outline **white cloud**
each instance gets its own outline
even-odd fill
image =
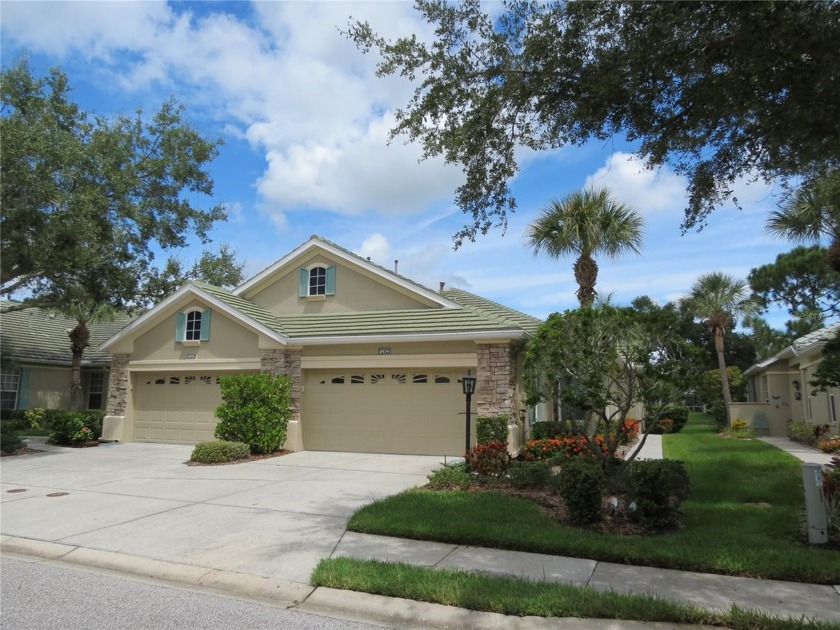
[[[607,159],[606,164],[585,180],[585,187],[608,187],[617,199],[636,207],[643,216],[649,216],[658,212],[683,210],[686,203],[686,179],[666,169],[648,169],[640,159],[632,154],[617,152]]]
[[[391,246],[386,237],[379,233],[374,233],[363,241],[361,247],[354,252],[359,256],[370,259],[373,262],[381,266],[388,266],[393,259],[392,257]]]

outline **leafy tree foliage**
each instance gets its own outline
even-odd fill
[[[574,192],[561,201],[552,201],[529,227],[527,234],[528,242],[536,254],[543,250],[554,259],[569,254],[578,254],[573,267],[575,279],[579,287],[577,294],[581,306],[591,305],[596,297],[595,287],[597,280],[598,267],[593,255],[604,254],[614,259],[628,251],[638,254],[642,239],[643,220],[634,209],[615,200],[607,189],[589,189],[582,192]]]
[[[822,351],[822,360],[815,370],[814,377],[810,382],[816,392],[826,391],[830,388],[840,386],[840,336],[836,336],[824,345]]]
[[[466,181],[456,190],[456,202],[471,220],[455,237],[456,246],[506,222],[507,213],[516,207],[508,183],[519,168],[515,152],[523,147],[537,151],[621,135],[639,143],[638,154],[650,167],[669,163],[688,178],[689,205],[685,210],[684,229],[702,224],[716,205],[731,195],[732,184],[738,177],[756,175],[811,184],[840,163],[840,138],[835,125],[840,116],[840,46],[840,4],[833,2],[716,2],[600,1],[539,3],[531,0],[507,0],[499,12],[483,12],[479,0],[451,3],[440,0],[416,0],[417,9],[436,32],[430,43],[414,35],[390,40],[375,33],[368,23],[351,22],[348,35],[364,53],[374,49],[381,55],[378,76],[400,75],[416,82],[414,96],[398,114],[391,137],[402,134],[422,144],[425,157],[440,156],[463,167]]]
[[[556,397],[564,403],[583,409],[590,420],[575,427],[589,442],[590,450],[599,457],[605,470],[609,470],[611,462],[625,432],[625,421],[636,403],[644,403],[648,416],[657,417],[668,404],[682,400],[695,374],[694,349],[680,337],[678,319],[673,312],[662,309],[642,311],[631,308],[596,305],[551,315],[528,343],[525,362],[526,384],[530,404]],[[606,435],[607,454],[602,453],[594,435]],[[649,423],[648,433],[656,424]]]
[[[771,304],[783,305],[799,324],[792,324],[791,330],[801,336],[825,326],[826,317],[840,317],[840,275],[829,265],[826,255],[828,250],[816,245],[811,247],[798,247],[789,252],[778,255],[775,262],[751,270],[748,279],[755,301],[765,310]]]
[[[176,257],[168,258],[163,268],[150,273],[144,289],[142,300],[153,304],[161,301],[176,291],[189,280],[201,280],[220,287],[232,288],[242,283],[244,279],[243,272],[246,262],[238,259],[238,253],[227,243],[221,243],[218,253],[206,249],[190,269],[185,269],[182,261]]]
[[[0,273],[0,295],[6,296],[18,291],[28,291],[26,306],[64,307],[82,291],[85,303],[106,304],[119,308],[131,305],[138,296],[138,283],[151,269],[154,244],[164,249],[185,246],[187,236],[196,235],[206,242],[209,227],[226,216],[222,206],[200,209],[185,195],[212,195],[213,182],[205,168],[217,154],[219,142],[206,140],[183,120],[183,108],[173,101],[166,102],[150,119],[138,112],[109,119],[83,111],[71,100],[68,79],[58,68],[43,77],[34,77],[25,57],[0,74],[2,155],[2,193],[0,222],[3,263]]]
[[[755,303],[748,298],[746,282],[719,272],[713,272],[699,277],[691,288],[685,304],[689,311],[706,323],[714,341],[718,360],[719,374],[727,422],[729,425],[729,406],[732,400],[724,353],[724,339],[726,332],[737,325],[738,321],[754,314],[756,309]]]

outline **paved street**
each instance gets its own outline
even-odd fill
[[[148,630],[239,630],[281,629],[288,630],[362,630],[380,627],[310,614],[243,600],[123,578],[112,574],[98,573],[25,560],[2,557],[0,561],[0,581],[2,592],[2,627],[6,630],[112,630],[120,629]]]

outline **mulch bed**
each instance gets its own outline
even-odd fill
[[[228,462],[212,463],[204,463],[200,462],[186,461],[185,464],[189,466],[221,466],[234,464],[238,464],[284,456],[293,452],[282,448],[281,450],[266,454],[251,454],[246,457]]]
[[[0,453],[0,456],[4,457],[8,456],[21,455],[44,452],[40,450],[27,447],[22,447],[10,453]]]

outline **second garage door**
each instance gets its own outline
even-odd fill
[[[467,371],[449,369],[420,370],[310,370],[305,373],[302,418],[304,448],[308,450],[322,450],[433,455],[463,455],[465,436],[465,400],[458,378]]]

